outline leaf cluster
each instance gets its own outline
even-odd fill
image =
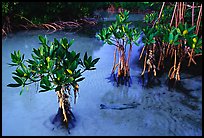
[[[83,72],[88,70],[92,70],[96,69],[95,65],[99,60],[99,58],[93,59],[92,60],[92,56],[89,56],[85,53],[83,61],[80,57],[80,53],[76,53],[75,51],[69,51],[70,46],[73,44],[74,40],[67,41],[67,38],[63,38],[58,41],[55,37],[53,42],[48,45],[48,38],[41,36],[39,36],[41,46],[37,49],[33,48],[33,51],[31,55],[33,59],[24,60],[24,55],[21,55],[20,51],[12,53],[11,54],[12,63],[8,65],[12,66],[16,66],[16,70],[11,74],[15,75],[13,77],[16,83],[7,85],[10,87],[17,87],[21,86],[24,88],[25,85],[31,84],[35,82],[40,82],[40,87],[43,89],[38,92],[44,92],[55,89],[56,91],[63,86],[67,87],[71,85],[74,89],[78,89],[78,83],[86,78],[81,76]]]

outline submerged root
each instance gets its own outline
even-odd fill
[[[69,104],[68,98],[69,98],[68,94],[65,93],[64,87],[62,87],[61,90],[56,92],[58,96],[59,107],[57,115],[55,117],[52,122],[54,124],[55,122],[59,122],[61,126],[62,125],[66,126],[67,129],[68,127],[68,133],[69,131],[69,125],[73,125],[71,126],[75,125],[73,123],[74,120],[75,122],[75,118],[72,112],[71,111],[70,102]]]
[[[143,87],[146,88],[151,88],[156,86],[160,86],[161,85],[161,81],[156,77],[151,74],[153,73],[147,72],[148,73],[144,73],[144,75],[143,75],[138,79],[142,81],[138,81],[141,82]]]
[[[69,124],[68,124],[63,121],[64,119],[64,117],[63,112],[61,108],[58,108],[58,112],[57,113],[51,121],[53,125],[54,124],[58,126],[57,127],[61,126],[65,126],[66,128],[67,130],[68,128],[68,132],[70,135],[70,129],[75,127],[75,126],[74,122],[76,121],[75,117],[70,109],[67,109],[66,111],[67,117],[69,121]]]
[[[110,81],[108,82],[112,82],[114,86],[116,83],[117,87],[121,85],[129,86],[130,87],[132,83],[131,77],[129,76],[125,76],[119,75],[119,77],[117,73],[111,73],[110,77],[106,78]]]

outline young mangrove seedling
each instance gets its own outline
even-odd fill
[[[137,42],[136,42],[140,35],[140,32],[135,28],[131,28],[129,25],[132,23],[127,21],[129,17],[129,12],[127,11],[123,11],[125,12],[120,12],[116,17],[116,21],[110,26],[108,28],[104,28],[98,33],[96,37],[103,41],[105,43],[115,46],[114,55],[114,59],[113,66],[112,70],[111,75],[117,83],[117,87],[118,86],[120,85],[118,84],[127,85],[128,82],[129,87],[130,85],[131,80],[130,75],[130,58],[132,50],[133,43],[137,44],[138,46]],[[125,53],[129,52],[128,53],[128,54]],[[129,45],[129,50],[128,48]]]
[[[36,82],[40,83],[40,87],[43,88],[38,92],[45,92],[55,90],[58,98],[59,107],[58,112],[56,116],[53,121],[60,118],[62,123],[67,127],[69,133],[69,123],[74,119],[74,115],[72,114],[71,109],[70,101],[73,96],[74,98],[74,103],[76,103],[76,99],[79,88],[79,82],[85,79],[85,77],[82,77],[83,72],[90,70],[96,70],[95,65],[99,60],[99,58],[93,59],[92,60],[92,56],[87,56],[86,52],[83,59],[80,58],[80,53],[76,53],[75,51],[69,51],[70,46],[73,44],[74,40],[69,41],[65,38],[61,38],[59,42],[55,37],[53,42],[49,45],[46,37],[39,36],[41,46],[37,49],[33,48],[32,59],[24,60],[24,55],[19,51],[14,51],[14,53],[11,53],[11,57],[12,61],[11,66],[16,66],[16,70],[12,74],[13,79],[17,82],[14,84],[9,84],[6,86],[13,87],[22,87],[20,94],[21,95],[25,86]],[[73,90],[73,95],[71,92],[71,87]]]

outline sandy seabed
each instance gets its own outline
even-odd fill
[[[100,59],[96,66],[96,70],[84,73],[86,79],[79,84],[79,94],[75,105],[72,100],[72,110],[76,118],[75,127],[70,130],[71,134],[68,134],[66,129],[54,126],[50,121],[50,117],[57,113],[58,106],[57,97],[54,91],[43,93],[37,93],[35,85],[30,86],[27,92],[26,89],[20,97],[19,93],[22,88],[10,88],[5,85],[14,82],[12,79],[12,72],[16,68],[10,67],[6,64],[11,62],[10,53],[15,50],[19,50],[24,53],[26,59],[31,57],[32,48],[39,48],[38,34],[44,35],[45,31],[29,31],[27,32],[20,32],[8,37],[2,41],[2,135],[6,136],[10,135],[49,136],[64,136],[68,135],[72,136],[99,135],[112,136],[112,135],[158,136],[202,136],[202,75],[188,79],[188,74],[182,74],[181,79],[186,89],[191,91],[179,91],[175,90],[169,91],[165,83],[167,76],[161,77],[161,86],[157,86],[147,89],[142,87],[139,81],[139,77],[142,69],[136,65],[139,53],[138,52],[139,47],[134,46],[131,61],[131,69],[132,83],[131,87],[125,86],[116,87],[105,78],[110,76],[113,63],[113,55],[114,49],[112,46],[104,45],[96,39],[64,32],[58,32],[46,35],[51,42],[55,36],[58,39],[65,36],[71,39],[74,37],[75,41],[71,49],[82,53],[81,57],[86,51],[95,58],[100,56]],[[106,109],[100,109],[100,103],[110,107],[119,107],[128,104],[137,104],[136,108],[131,108],[122,110]]]

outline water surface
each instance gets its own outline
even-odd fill
[[[37,93],[35,85],[30,86],[27,92],[26,89],[20,97],[19,93],[22,88],[12,88],[5,86],[15,81],[12,78],[12,72],[16,68],[10,67],[6,64],[11,62],[10,55],[14,50],[19,50],[25,54],[25,58],[31,58],[32,48],[39,48],[39,44],[38,35],[46,35],[51,42],[55,38],[59,39],[63,37],[76,40],[70,49],[81,53],[81,57],[87,51],[93,58],[100,57],[99,61],[96,65],[96,70],[83,73],[86,79],[79,84],[79,94],[75,105],[72,100],[72,110],[76,118],[76,126],[71,129],[71,135],[108,135],[145,135],[162,136],[171,135],[184,136],[191,135],[193,136],[202,135],[202,77],[199,76],[188,79],[181,79],[186,89],[192,91],[179,91],[175,90],[169,91],[165,83],[167,76],[164,75],[161,79],[162,84],[149,89],[143,88],[139,80],[139,78],[142,68],[137,65],[139,55],[138,51],[143,45],[139,39],[140,47],[134,46],[131,59],[131,74],[133,83],[131,87],[123,86],[116,87],[106,79],[112,71],[114,46],[104,45],[95,38],[63,31],[47,34],[46,31],[36,31],[23,31],[10,35],[2,41],[2,136],[12,135],[59,136],[64,136],[69,135],[66,130],[59,127],[57,128],[50,123],[50,117],[57,113],[58,105],[57,100],[57,96],[54,91],[43,93]],[[139,105],[135,108],[121,110],[107,109],[100,109],[100,103],[111,107],[117,107],[126,104],[132,104],[133,102]],[[182,74],[181,77],[185,78],[189,74]]]

